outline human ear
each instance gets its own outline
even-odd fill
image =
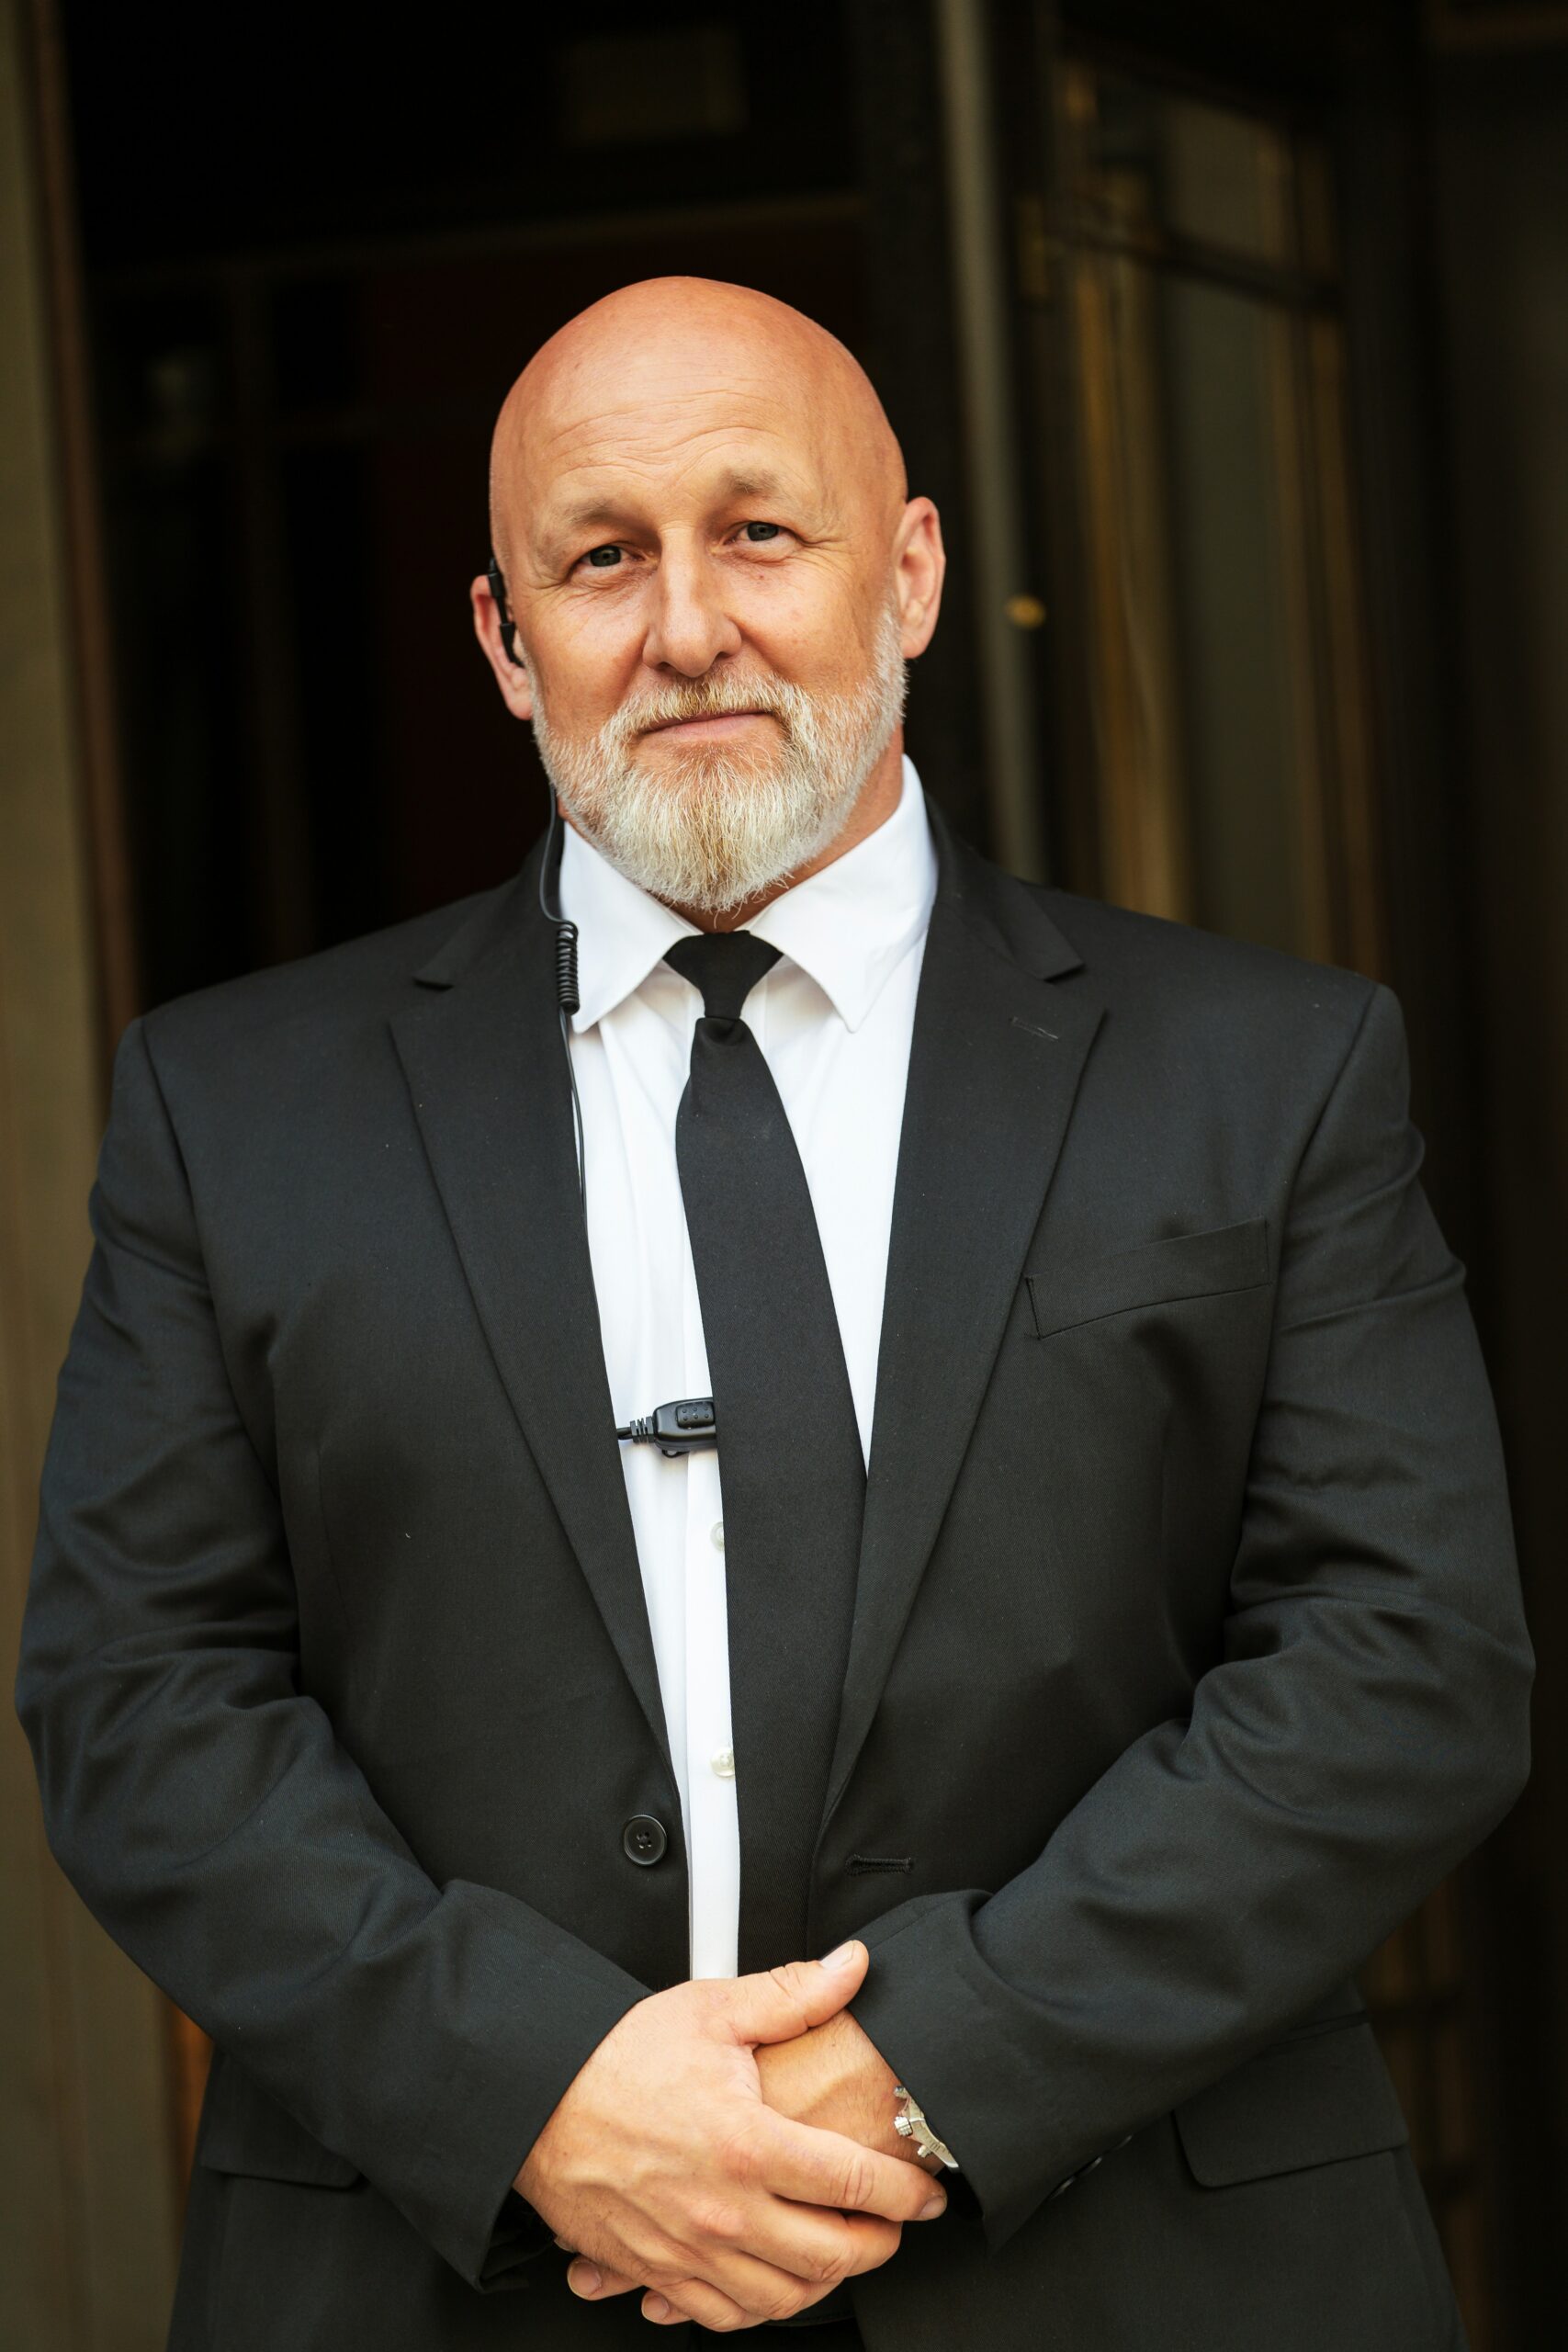
[[[502,638],[502,616],[487,574],[478,575],[470,584],[470,602],[476,637],[488,660],[509,711],[518,719],[528,720],[533,718],[535,695],[531,673],[519,647],[517,661],[509,657]]]
[[[895,582],[900,621],[900,650],[905,660],[915,659],[927,649],[938,617],[946,561],[938,511],[930,498],[919,497],[908,503],[894,537]]]

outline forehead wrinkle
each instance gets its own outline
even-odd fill
[[[618,449],[613,456],[592,454],[557,478],[529,517],[535,539],[559,537],[596,522],[627,515],[634,503],[624,494],[628,475],[639,492],[658,483],[667,469]],[[807,508],[817,517],[832,516],[838,510],[829,486],[821,480],[818,467],[792,465],[787,455],[778,465],[739,453],[705,489],[705,502],[713,505],[743,496],[778,498]],[[694,472],[718,455],[735,435],[717,426],[702,436],[703,446],[683,455],[674,471],[673,487],[684,491]],[[567,489],[575,481],[581,484],[574,496]],[[764,432],[750,437],[779,438]]]
[[[794,500],[809,495],[804,485],[792,482],[784,472],[762,467],[743,465],[724,469],[705,489],[705,503],[721,504],[739,497]],[[626,512],[627,502],[612,488],[585,487],[579,494],[559,503],[547,503],[544,518],[552,526],[572,526],[610,514]],[[618,470],[646,477],[649,469],[623,468]],[[677,478],[679,487],[698,461],[694,460]]]

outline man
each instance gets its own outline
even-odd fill
[[[494,441],[491,571],[473,585],[476,627],[508,707],[534,727],[568,830],[510,886],[392,933],[158,1011],[125,1038],[94,1208],[97,1244],[61,1388],[18,1688],[55,1850],[96,1915],[215,2040],[171,2342],[180,2352],[621,2344],[658,2326],[815,2325],[827,2345],[1434,2352],[1463,2338],[1400,2117],[1351,1973],[1507,1808],[1524,1779],[1529,1672],[1495,1425],[1460,1282],[1420,1193],[1397,1006],[1369,982],[1012,882],[951,838],[902,756],[901,679],[936,626],[942,548],[867,382],[831,337],[761,295],[680,278],[626,288],[569,324],[513,387]]]

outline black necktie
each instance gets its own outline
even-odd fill
[[[703,993],[676,1128],[678,1166],[695,1270],[716,1418],[723,1504],[732,1728],[740,1842],[739,1970],[743,1973],[807,1955],[807,1892],[847,1664],[863,1507],[864,1467],[838,1323],[807,1179],[778,1091],[741,1010],[750,990],[778,958],[777,949],[744,932],[682,939],[665,959]]]

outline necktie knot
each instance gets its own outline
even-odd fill
[[[746,931],[725,933],[701,933],[681,939],[667,952],[664,960],[702,992],[705,1017],[732,1022],[741,1019],[745,1001],[754,987],[779,958],[781,950]]]

